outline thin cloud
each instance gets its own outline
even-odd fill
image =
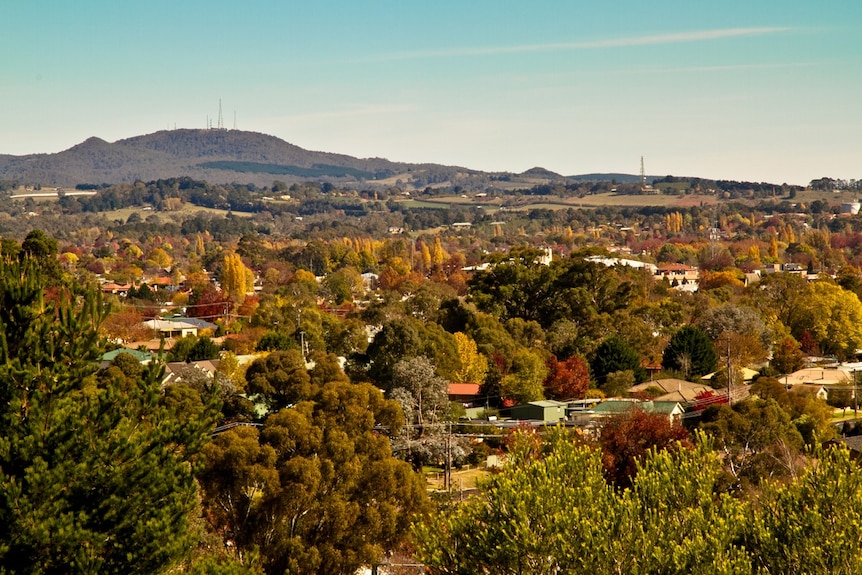
[[[655,35],[626,37],[582,42],[572,42],[481,47],[392,53],[369,58],[365,61],[385,61],[472,56],[486,56],[546,52],[584,50],[608,48],[617,48],[699,42],[731,38],[761,36],[785,32],[793,29],[786,27],[748,27],[671,33]]]

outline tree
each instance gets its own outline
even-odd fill
[[[663,368],[681,372],[687,377],[697,377],[713,372],[717,365],[718,357],[712,342],[703,330],[695,326],[688,325],[681,328],[672,336],[663,354],[662,363]]]
[[[736,544],[746,518],[746,505],[726,495],[715,495],[720,469],[719,459],[701,443],[696,450],[679,449],[648,452],[631,488],[616,490],[603,478],[600,452],[558,433],[539,451],[513,448],[513,455],[523,451],[528,456],[510,455],[510,463],[480,486],[479,494],[456,506],[446,507],[413,526],[418,558],[437,575],[498,575],[578,573],[605,575],[624,573],[673,573],[734,574],[751,573],[751,560]],[[532,441],[520,432],[517,442]]]
[[[312,392],[312,387],[309,375],[306,368],[305,361],[298,350],[292,350],[272,352],[265,357],[256,359],[246,370],[247,390],[248,395],[259,395],[265,400],[271,412],[293,405],[310,396]]]
[[[213,526],[218,532],[232,535],[239,550],[258,548],[266,573],[326,574],[352,575],[361,565],[377,562],[385,551],[394,549],[402,539],[415,513],[423,511],[427,501],[422,483],[406,463],[393,459],[387,437],[375,431],[375,426],[384,426],[396,433],[401,422],[400,409],[371,385],[330,382],[312,391],[293,406],[270,415],[260,433],[254,429],[236,429],[217,436],[207,451],[207,466],[201,477],[207,508],[212,511]]]
[[[602,464],[605,476],[614,485],[627,487],[631,485],[639,467],[643,464],[648,453],[654,449],[675,449],[681,447],[692,447],[688,431],[677,422],[671,422],[665,414],[652,414],[636,407],[623,414],[613,416],[601,426],[600,443],[602,451]]]
[[[43,298],[44,287],[38,266],[28,259],[19,264],[0,263],[0,494],[0,571],[19,573],[97,572],[102,573],[151,573],[163,571],[183,559],[195,541],[190,520],[198,499],[192,471],[198,454],[210,431],[212,416],[179,420],[162,403],[159,366],[151,365],[134,381],[111,377],[95,379],[101,350],[97,330],[104,313],[94,292],[77,302],[67,295],[46,303]]]
[[[222,263],[221,282],[222,290],[231,301],[238,304],[244,299],[247,293],[253,292],[254,286],[254,273],[243,264],[242,260],[238,254],[234,253],[225,255]]]
[[[862,535],[862,472],[847,450],[842,448],[816,452],[818,464],[809,466],[799,480],[786,483],[774,482],[766,485],[757,500],[759,510],[746,525],[742,541],[749,553],[758,572],[794,575],[811,574],[857,574],[862,568],[858,551]]]
[[[700,428],[715,439],[717,449],[725,455],[725,467],[729,474],[731,483],[736,488],[757,484],[766,480],[779,477],[795,477],[799,464],[798,460],[804,440],[787,413],[772,399],[766,400],[755,398],[732,405],[712,406],[704,410]]]
[[[454,373],[454,380],[458,382],[477,383],[484,382],[488,369],[488,361],[486,357],[478,352],[477,345],[475,341],[467,335],[461,332],[455,332],[454,337],[457,346],[460,363],[460,368]]]
[[[646,371],[641,364],[639,354],[623,340],[617,336],[613,335],[604,340],[597,348],[591,364],[591,372],[595,380],[600,387],[606,383],[608,374],[621,371],[631,370],[635,377],[635,383],[646,381]]]
[[[770,364],[779,374],[789,374],[801,369],[805,366],[805,362],[804,355],[798,342],[793,337],[788,335],[780,341],[773,353],[773,357]]]
[[[589,386],[589,368],[587,363],[582,357],[575,355],[561,361],[552,355],[547,361],[548,375],[543,383],[546,398],[558,400],[583,399]]]
[[[512,359],[512,372],[504,376],[501,381],[501,387],[502,395],[519,403],[525,403],[543,399],[543,382],[547,375],[547,369],[544,361],[539,354],[529,349],[521,348],[514,355]]]
[[[806,326],[824,353],[835,354],[839,359],[844,360],[852,356],[862,345],[862,304],[855,293],[844,290],[838,285],[823,281],[811,284],[809,294],[803,305],[803,315]]]

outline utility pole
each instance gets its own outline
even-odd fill
[[[727,389],[728,405],[732,405],[732,398],[731,394],[732,386],[732,372],[730,355],[731,351],[730,342],[730,338],[728,335],[726,339],[727,343],[727,355],[726,359],[727,381]]]
[[[446,441],[446,455],[444,475],[444,488],[446,489],[447,493],[451,491],[451,449],[452,427],[451,420],[447,424],[447,429],[448,429]]]

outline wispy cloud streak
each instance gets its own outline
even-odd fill
[[[399,52],[370,57],[365,61],[386,61],[474,56],[487,56],[513,54],[617,48],[699,42],[733,38],[761,36],[789,31],[789,27],[747,27],[683,32],[579,42],[571,42],[536,44],[525,44],[510,46],[469,47],[438,50]]]

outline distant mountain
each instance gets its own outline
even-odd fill
[[[405,183],[414,180],[417,173],[431,172],[435,181],[474,175],[481,172],[448,166],[398,163],[379,158],[359,159],[346,155],[309,151],[269,135],[235,130],[208,130],[178,129],[125,139],[110,143],[98,138],[91,138],[67,150],[54,154],[37,154],[22,156],[0,155],[0,179],[48,185],[71,186],[86,183],[92,184],[143,181],[185,176],[217,183],[237,182],[269,186],[275,179],[289,182],[308,179],[338,182],[374,182],[396,177],[390,185],[395,184],[400,175]]]
[[[0,180],[16,180],[22,183],[70,187],[80,184],[114,184],[138,180],[147,181],[185,176],[214,183],[250,183],[266,187],[277,179],[289,183],[309,180],[330,182],[339,185],[357,184],[367,187],[400,186],[417,189],[441,186],[455,186],[465,189],[483,189],[505,180],[508,188],[522,184],[526,188],[542,183],[573,181],[600,181],[637,182],[637,176],[622,174],[594,174],[566,177],[543,168],[535,167],[520,174],[483,172],[455,166],[401,163],[379,158],[360,159],[346,155],[306,150],[270,135],[236,130],[177,129],[124,139],[112,143],[93,137],[67,150],[53,154],[37,154],[22,156],[0,155]]]

